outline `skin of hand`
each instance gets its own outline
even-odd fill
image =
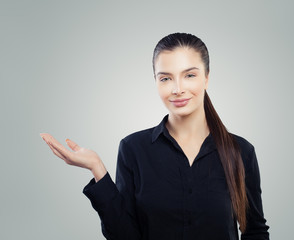
[[[100,180],[107,172],[107,171],[102,161],[96,152],[79,146],[74,142],[72,140],[66,139],[67,144],[73,151],[68,150],[51,135],[48,133],[39,133],[42,138],[48,145],[51,149],[55,155],[64,160],[67,164],[84,168],[89,169],[93,174],[95,178],[96,182]]]

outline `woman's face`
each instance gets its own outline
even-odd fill
[[[205,67],[198,52],[191,48],[183,47],[179,47],[171,51],[162,51],[158,56],[155,62],[155,78],[158,91],[161,99],[171,114],[183,117],[203,110],[204,105],[203,105],[205,89],[207,89],[208,83],[208,73],[205,77]]]

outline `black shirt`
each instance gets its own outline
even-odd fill
[[[118,240],[165,240],[239,240],[237,223],[234,217],[229,192],[224,173],[214,141],[211,134],[206,137],[191,167],[188,159],[177,142],[169,133],[165,125],[169,116],[167,114],[158,126],[130,134],[120,141],[117,163],[115,184],[108,173],[96,183],[94,177],[85,187],[83,192],[90,200],[94,209],[98,212],[101,220],[102,233],[107,239]],[[233,134],[241,148],[241,155],[244,163],[246,178],[246,189],[250,208],[247,216],[248,220],[246,233],[241,234],[241,239],[269,239],[268,227],[264,218],[261,195],[259,168],[255,152],[254,146],[242,137]]]

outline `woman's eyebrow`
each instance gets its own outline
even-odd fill
[[[198,70],[200,69],[196,67],[192,67],[187,69],[186,69],[182,71],[182,73],[187,72],[193,70]],[[166,75],[171,75],[171,73],[165,72],[159,72],[155,75],[157,76],[161,74]]]
[[[198,70],[200,69],[196,67],[192,67],[190,68],[189,68],[185,70],[181,71],[183,72],[181,73],[186,72],[193,70],[196,70],[194,69]]]

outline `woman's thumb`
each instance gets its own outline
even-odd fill
[[[67,144],[72,150],[77,151],[81,148],[76,144],[76,143],[69,139],[66,139],[66,142]]]

